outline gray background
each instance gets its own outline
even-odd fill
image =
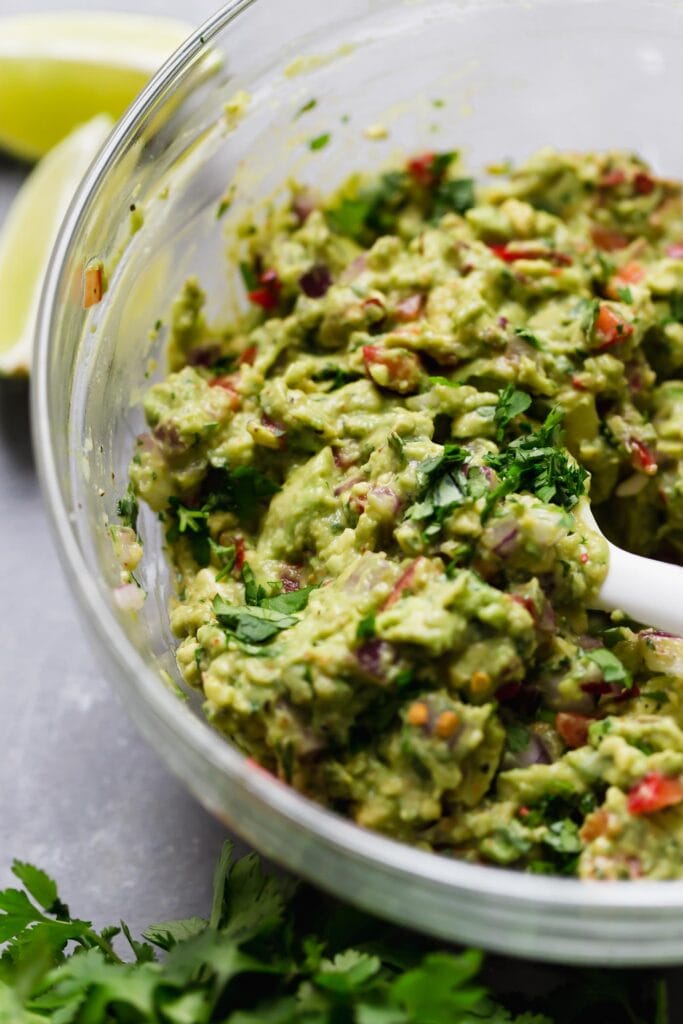
[[[57,560],[40,498],[29,442],[28,390],[24,382],[0,381],[0,885],[8,882],[11,858],[30,859],[55,875],[72,910],[101,923],[123,917],[135,928],[157,920],[207,911],[212,871],[226,829],[207,815],[165,769],[141,738],[98,670]],[[98,0],[97,7],[180,16],[199,24],[218,6],[219,0]],[[92,8],[92,0],[0,0],[0,15],[64,8]],[[0,223],[26,169],[0,159]]]

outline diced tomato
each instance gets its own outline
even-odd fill
[[[629,238],[619,231],[598,225],[594,225],[591,229],[591,235],[594,245],[601,250],[610,252],[620,250],[629,244]]]
[[[574,389],[580,391],[586,391],[587,389],[584,383],[577,377],[573,376],[571,379],[571,384]]]
[[[257,355],[258,349],[256,345],[253,345],[248,347],[242,352],[237,361],[238,365],[244,365],[242,364],[253,365]]]
[[[407,297],[397,303],[395,309],[395,315],[396,319],[402,322],[407,322],[416,320],[420,316],[424,302],[424,296],[418,293]]]
[[[234,570],[239,574],[244,566],[245,558],[245,543],[244,538],[240,536],[235,538],[234,542],[235,548],[235,559]]]
[[[656,455],[646,443],[636,438],[631,438],[627,441],[627,445],[630,451],[632,464],[635,469],[647,475],[655,475],[658,467]]]
[[[605,173],[598,182],[598,186],[602,188],[614,188],[621,184],[626,180],[626,176],[623,170],[616,169]]]
[[[396,582],[391,592],[383,605],[383,610],[389,608],[399,600],[405,591],[410,589],[414,581],[417,572],[421,565],[426,560],[421,556],[412,562],[399,578]]]
[[[399,349],[387,349],[369,345],[362,348],[363,359],[367,373],[377,385],[402,394],[414,393],[419,390],[423,377],[423,369],[419,357],[414,353]]]
[[[236,378],[234,374],[213,377],[209,382],[209,387],[222,389],[229,393],[231,398],[230,407],[234,410],[238,408],[241,401],[241,397],[236,389]]]
[[[566,712],[559,712],[555,719],[555,729],[568,747],[574,749],[586,745],[588,737],[588,727],[594,719],[588,716],[576,713]]]
[[[624,282],[627,284],[638,284],[645,278],[645,270],[641,263],[634,261],[629,261],[621,267],[615,275],[619,282]]]
[[[407,171],[418,184],[426,188],[430,187],[434,182],[434,162],[436,154],[432,151],[427,151],[412,158],[406,163]]]
[[[600,350],[609,348],[625,340],[633,334],[633,325],[626,321],[607,305],[602,304],[595,321],[595,335]]]
[[[652,772],[647,775],[628,792],[628,809],[631,814],[637,815],[654,813],[668,807],[673,806],[683,801],[683,781],[677,777],[665,776],[658,772]]]
[[[608,295],[615,300],[620,298],[619,290],[627,287],[632,284],[639,284],[645,278],[645,270],[641,264],[635,261],[629,261],[620,268],[614,276],[610,278],[606,290]]]
[[[544,259],[559,266],[567,266],[571,265],[573,261],[569,255],[555,250],[545,249],[527,249],[510,247],[506,244],[489,244],[489,249],[499,258],[505,262],[514,262],[518,260],[529,260]]]
[[[633,184],[635,192],[641,195],[648,195],[654,190],[656,183],[654,179],[648,174],[644,172],[638,172],[633,179]]]
[[[683,242],[679,242],[677,243],[673,243],[665,248],[665,252],[668,257],[675,259],[683,259]]]
[[[510,595],[513,601],[526,609],[531,616],[535,623],[538,621],[539,613],[536,604],[530,597],[516,593]]]
[[[280,281],[276,272],[272,270],[267,270],[260,274],[258,279],[259,287],[248,292],[249,301],[267,310],[274,309],[278,304],[281,285]]]

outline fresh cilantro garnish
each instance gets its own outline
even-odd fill
[[[450,211],[462,214],[475,205],[475,190],[473,178],[460,178],[442,181],[437,186],[434,197],[434,201],[431,215],[433,219],[438,220]]]
[[[257,275],[254,269],[250,264],[243,261],[239,263],[239,268],[246,291],[249,292],[256,290],[258,288],[259,284]]]
[[[169,500],[169,509],[173,519],[172,524],[166,533],[166,538],[169,543],[175,543],[182,536],[186,536],[193,557],[200,567],[209,566],[211,553],[211,540],[209,535],[208,520],[209,511],[205,508],[191,508],[187,506],[176,496],[171,496]]]
[[[487,457],[487,464],[496,471],[500,479],[500,483],[489,496],[483,518],[488,518],[496,502],[507,494],[523,491],[534,493],[542,502],[552,502],[568,510],[574,506],[584,492],[584,484],[588,475],[585,469],[571,462],[567,452],[559,446],[559,432],[562,419],[562,410],[556,407],[549,414],[540,428],[517,438],[505,449],[498,454]]]
[[[373,638],[376,632],[375,625],[375,613],[370,613],[361,619],[358,623],[356,631],[356,638],[360,640],[367,640]]]
[[[507,747],[513,753],[520,753],[524,751],[529,744],[531,736],[530,730],[525,726],[520,723],[511,723],[506,726]]]
[[[124,495],[117,503],[117,514],[123,525],[132,529],[137,530],[137,522],[139,511],[138,500],[132,485],[130,482]]]
[[[452,381],[442,375],[428,376],[429,382],[434,385],[438,384],[455,388],[463,386],[461,381]]]
[[[580,325],[583,332],[586,337],[591,337],[600,309],[600,301],[596,298],[592,299],[580,299],[577,304],[577,310],[580,314]]]
[[[283,630],[292,626],[298,621],[297,617],[256,605],[233,606],[217,594],[212,603],[212,606],[220,625],[237,640],[247,644],[260,644],[270,640]]]
[[[550,824],[547,831],[543,837],[543,843],[558,853],[565,854],[577,854],[581,852],[582,845],[577,824],[568,817],[554,822]]]
[[[361,242],[372,242],[378,235],[391,233],[395,226],[396,217],[408,199],[410,186],[410,179],[404,171],[391,171],[382,175],[374,182],[362,188],[356,197],[345,197],[335,206],[326,211],[327,220],[333,230]]]
[[[428,521],[437,533],[446,516],[456,507],[463,504],[469,497],[469,488],[468,479],[464,467],[471,454],[464,448],[454,444],[446,444],[442,454],[426,460],[419,465],[418,470],[419,489],[416,502],[406,511],[406,517],[423,522]]]
[[[480,977],[482,954],[474,950],[454,951],[341,904],[325,894],[274,875],[265,875],[256,854],[233,860],[232,844],[226,843],[215,872],[213,900],[209,915],[152,924],[137,940],[126,925],[97,930],[87,921],[74,918],[59,897],[55,883],[41,870],[15,861],[13,871],[24,888],[0,891],[0,1016],[13,1024],[52,1022],[100,1024],[229,1024],[353,1024],[554,1024],[573,1024],[596,1019],[616,1024],[668,1024],[666,980],[660,975],[596,970],[571,977],[571,987],[544,986],[543,995],[534,995],[532,1012],[519,993],[512,998],[517,1010],[508,1009],[486,992]],[[549,828],[548,861],[536,861],[536,870],[556,871],[555,861],[573,858],[576,839],[571,823],[558,822]],[[530,847],[523,837],[499,830],[515,857]],[[128,944],[124,960],[113,944],[118,935]]]
[[[325,148],[328,144],[331,138],[331,133],[324,133],[312,138],[308,140],[308,146],[310,150],[315,151]]]
[[[211,511],[215,510],[232,511],[245,523],[252,525],[261,505],[280,489],[278,484],[254,467],[247,465],[234,468],[213,469],[207,477],[203,485],[204,509]]]
[[[235,564],[237,554],[235,545],[219,545],[210,538],[209,539],[210,550],[219,564],[220,570],[216,577],[216,581],[220,582],[228,578]]]
[[[531,397],[525,392],[516,389],[509,383],[500,393],[494,413],[494,421],[497,425],[497,441],[502,442],[507,427],[515,417],[526,411],[531,404]]]
[[[317,105],[317,101],[315,98],[311,98],[311,99],[302,105],[295,113],[294,118],[295,119],[315,108]]]
[[[671,323],[683,323],[683,293],[676,292],[669,296],[669,314],[662,318],[661,324],[664,326]]]
[[[630,287],[626,286],[627,287],[619,287],[616,289],[618,297],[623,302],[627,304],[632,304],[633,300],[633,296]]]
[[[633,682],[631,674],[616,655],[611,651],[605,648],[598,648],[598,649],[586,652],[586,657],[600,668],[603,678],[606,683],[618,683],[625,689],[630,689]]]
[[[313,585],[288,592],[281,592],[279,583],[269,589],[258,583],[249,563],[245,563],[242,569],[242,580],[244,585],[245,605],[232,605],[219,595],[214,598],[212,606],[219,623],[229,635],[242,644],[259,645],[274,638],[278,633],[299,622],[295,614],[306,608],[310,594],[317,587]]]
[[[515,327],[515,334],[524,340],[533,347],[540,350],[542,346],[538,337],[532,331],[527,328],[521,327]]]
[[[359,379],[358,374],[347,371],[338,366],[329,364],[316,371],[312,376],[312,380],[317,383],[330,382],[329,391],[333,391]]]

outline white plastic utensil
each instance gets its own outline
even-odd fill
[[[683,635],[683,567],[643,557],[623,550],[605,539],[609,550],[608,572],[595,604],[596,608],[607,610],[619,609],[638,622],[678,635]],[[602,535],[588,502],[583,500],[577,513],[589,527]]]

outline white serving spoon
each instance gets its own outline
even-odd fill
[[[602,535],[608,545],[609,555],[608,572],[594,606],[607,611],[619,609],[638,622],[683,637],[683,567],[639,556],[626,551],[607,541],[595,520],[588,501],[584,500],[576,511],[585,524]]]

